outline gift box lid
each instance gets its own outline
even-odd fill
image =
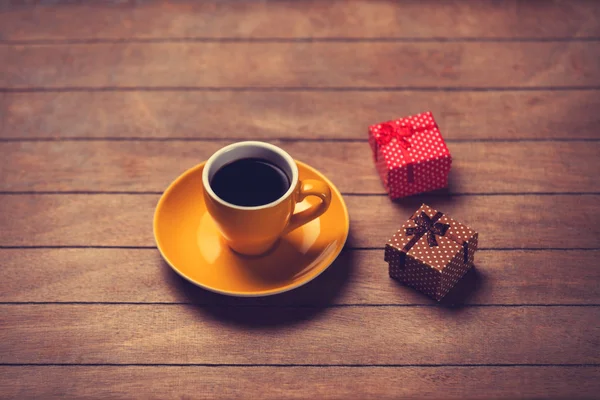
[[[426,112],[374,125],[369,127],[370,138],[375,144],[376,159],[378,152],[383,156],[389,169],[405,166],[411,162],[418,163],[436,159],[444,158],[448,160],[448,170],[451,162],[450,153],[443,139],[431,112]]]
[[[389,240],[387,244],[398,253],[403,251],[411,241],[410,249],[406,250],[406,254],[423,262],[436,270],[441,272],[464,247],[463,243],[467,243],[477,235],[476,231],[444,214],[432,225],[430,229],[420,236],[416,243],[412,243],[419,224],[424,222],[423,218],[433,220],[439,212],[423,203],[420,208],[415,212]],[[388,262],[395,262],[391,258]]]

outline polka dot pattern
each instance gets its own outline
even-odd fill
[[[381,131],[382,124],[372,125],[369,129],[369,140],[378,172],[390,197],[394,199],[446,187],[452,160],[450,153],[443,139],[431,112],[427,112],[392,121],[386,123],[403,127],[410,127],[414,133],[405,139],[411,146],[402,150],[400,141],[394,138],[386,145],[380,146],[375,139]],[[409,183],[409,168],[412,168],[413,181]]]
[[[389,272],[390,276],[430,296],[439,301],[447,294],[471,267],[474,261],[474,254],[477,249],[478,233],[444,214],[438,221],[451,226],[443,237],[436,235],[438,246],[429,247],[425,235],[407,252],[404,267],[400,266],[401,251],[413,236],[406,236],[406,228],[415,227],[416,223],[412,220],[423,211],[431,218],[438,212],[424,203],[388,242],[386,246],[384,260],[389,263]],[[452,236],[468,242],[468,262],[464,264],[464,253],[463,246],[450,238]]]
[[[436,294],[440,285],[441,273],[431,268],[427,265],[420,261],[412,258],[407,258],[405,268],[401,268],[396,264],[390,263],[389,272],[391,277],[400,281],[406,285],[414,288],[426,294],[431,297],[436,298]]]

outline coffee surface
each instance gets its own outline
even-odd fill
[[[265,205],[278,199],[286,193],[290,186],[289,178],[281,168],[267,160],[255,158],[246,158],[237,160],[225,165],[218,170],[213,177],[210,183],[211,187],[217,196],[229,203],[240,206],[248,206],[246,207]]]

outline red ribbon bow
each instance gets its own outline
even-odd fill
[[[374,136],[378,146],[384,146],[390,143],[392,139],[396,139],[396,143],[398,143],[400,150],[405,158],[408,160],[407,167],[407,179],[409,183],[414,182],[413,161],[412,157],[408,151],[411,145],[407,138],[413,135],[414,131],[412,127],[402,125],[387,123],[382,123]]]
[[[375,139],[380,146],[384,146],[388,144],[394,137],[402,148],[410,148],[410,142],[405,138],[412,136],[414,132],[412,128],[405,126],[398,125],[394,125],[389,123],[383,123],[375,135]]]

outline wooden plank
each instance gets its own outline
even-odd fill
[[[413,290],[402,287],[388,276],[387,266],[383,260],[383,250],[346,250],[330,268],[316,280],[301,288],[279,296],[255,299],[242,299],[219,296],[195,287],[175,274],[162,260],[156,250],[147,249],[0,249],[0,255],[3,278],[0,282],[0,302],[111,302],[190,303],[202,305],[296,305],[349,304],[436,304],[425,296]],[[445,303],[518,305],[527,304],[600,304],[600,269],[595,267],[599,255],[597,251],[480,251],[476,257],[476,269],[468,274],[448,297]]]
[[[112,2],[76,4],[63,1],[32,5],[23,5],[3,2],[0,15],[0,38],[5,40],[92,39],[99,38],[122,39],[131,38],[242,37],[263,38],[276,37],[285,38],[308,37],[413,37],[417,38],[458,37],[512,38],[525,37],[541,38],[567,36],[582,37],[600,35],[600,28],[597,23],[600,18],[600,9],[596,3],[583,1],[555,2],[526,2],[510,1],[499,3],[492,0],[477,2],[410,1],[399,3],[392,2],[342,1],[323,2],[315,1],[235,1],[179,2],[175,4],[164,2]]]
[[[599,367],[441,367],[437,368],[405,367],[401,368],[389,367],[223,367],[177,366],[173,367],[147,366],[118,367],[110,366],[83,367],[61,366],[42,367],[37,366],[20,366],[16,367],[0,367],[0,387],[4,396],[11,398],[126,398],[130,399],[171,398],[225,399],[238,398],[282,399],[289,398],[350,399],[379,398],[414,398],[418,397],[455,399],[524,398],[594,398],[600,389]]]
[[[188,168],[209,158],[211,154],[228,143],[224,141],[179,142],[147,142],[94,141],[90,142],[0,142],[0,153],[5,155],[0,161],[0,191],[151,191],[162,192],[175,177]],[[450,143],[449,147],[454,159],[449,188],[450,193],[479,193],[600,192],[600,179],[597,174],[600,169],[600,142],[587,143],[579,142],[504,142],[500,143]],[[284,148],[296,159],[306,160],[329,177],[343,193],[385,194],[385,190],[375,169],[371,150],[366,140],[362,142],[345,143],[333,142],[271,142]]]
[[[0,113],[3,117],[0,126],[0,138],[157,138],[221,138],[244,139],[302,138],[307,139],[327,138],[364,139],[367,127],[375,123],[428,110],[432,111],[446,139],[555,139],[600,138],[600,116],[594,111],[600,108],[600,97],[597,91],[428,92],[374,92],[350,91],[342,93],[329,91],[313,92],[197,92],[182,91],[149,92],[58,92],[0,93]]]
[[[5,363],[73,363],[148,364],[283,364],[384,365],[395,364],[592,364],[600,362],[598,350],[600,307],[483,307],[456,309],[432,307],[349,307],[322,308],[204,307],[182,305],[0,305],[4,329],[0,330],[0,359]]]
[[[560,41],[539,43],[523,42],[505,42],[391,43],[387,42],[334,43],[261,42],[245,43],[234,42],[220,43],[190,42],[164,43],[99,43],[88,45],[0,45],[0,59],[4,60],[3,72],[0,76],[0,86],[13,89],[38,87],[49,88],[90,88],[139,87],[152,88],[221,87],[236,88],[311,87],[315,88],[358,87],[366,88],[417,87],[436,89],[440,87],[478,87],[485,88],[508,87],[547,87],[600,86],[600,42],[579,42]]]
[[[384,196],[345,196],[351,219],[349,247],[381,247],[408,216],[424,202],[451,215],[480,232],[480,247],[488,248],[597,248],[600,237],[600,225],[597,213],[599,195],[499,196],[432,196],[413,197],[394,203]],[[151,221],[159,195],[36,195],[0,195],[0,246],[154,246]]]

